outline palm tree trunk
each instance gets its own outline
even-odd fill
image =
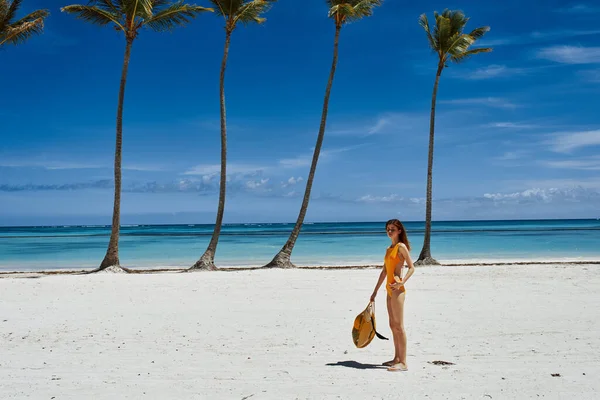
[[[338,57],[338,44],[341,25],[336,25],[334,42],[333,59],[325,94],[321,120],[318,136],[306,185],[304,197],[296,223],[286,243],[270,263],[264,266],[266,268],[280,267],[281,268],[291,268],[295,267],[290,258],[295,244],[300,232],[308,207],[312,186],[323,141],[325,132],[330,94],[335,74]]]
[[[432,208],[432,173],[433,165],[434,143],[435,113],[437,93],[440,77],[444,67],[444,62],[439,63],[433,90],[431,108],[430,127],[428,161],[427,182],[426,207],[426,214],[424,240],[424,244],[418,259],[415,265],[440,265],[437,261],[431,257],[430,246],[431,230]]]
[[[226,29],[226,37],[220,75],[220,114],[221,136],[221,161],[220,186],[218,208],[215,226],[211,240],[206,250],[199,260],[189,269],[193,270],[215,270],[214,258],[216,251],[221,229],[224,212],[226,191],[226,168],[227,146],[226,120],[225,91],[224,87],[225,73],[232,30]]]
[[[123,107],[126,83],[130,56],[133,39],[128,38],[125,53],[120,86],[117,115],[116,128],[116,140],[114,166],[114,177],[115,181],[114,192],[114,199],[111,234],[107,251],[105,256],[99,268],[92,272],[100,271],[112,266],[125,270],[120,267],[119,254],[120,213],[121,189],[121,179],[122,173],[121,169],[122,157],[122,125]]]

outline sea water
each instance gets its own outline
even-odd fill
[[[600,219],[585,220],[458,221],[432,222],[431,252],[433,257],[445,264],[502,262],[545,261],[559,262],[600,260]],[[0,270],[13,271],[92,268],[97,267],[105,254],[110,233],[110,226],[42,226],[38,227],[0,227]],[[383,222],[357,222],[353,223],[305,223],[292,255],[292,261],[300,266],[381,265],[388,241]],[[122,226],[119,245],[121,265],[132,268],[177,267],[191,266],[203,253],[212,235],[213,225],[139,225],[141,226]],[[269,262],[286,241],[294,225],[281,223],[227,224],[223,226],[214,263],[221,267],[260,266]],[[416,261],[423,242],[424,222],[406,222],[405,226],[412,246],[411,255]]]

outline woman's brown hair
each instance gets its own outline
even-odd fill
[[[385,226],[387,230],[388,225],[394,225],[395,227],[399,229],[399,241],[403,243],[407,248],[410,252],[411,247],[410,246],[409,240],[408,240],[406,231],[402,223],[402,222],[397,219],[392,219],[387,221]]]

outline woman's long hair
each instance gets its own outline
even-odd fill
[[[410,252],[411,247],[407,236],[407,233],[402,223],[402,222],[397,219],[392,219],[388,221],[387,221],[385,226],[387,230],[388,225],[393,225],[398,228],[400,232],[399,235],[399,241],[403,243],[407,248]]]

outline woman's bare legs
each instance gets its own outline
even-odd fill
[[[397,352],[397,346],[396,344],[397,340],[396,335],[394,331],[394,316],[391,303],[391,299],[388,294],[386,297],[387,308],[389,320],[389,325],[392,332],[395,352],[394,357],[392,360],[384,362],[382,365],[386,366],[390,366],[395,364],[398,362],[399,356]]]
[[[404,310],[405,292],[399,293],[393,290],[391,299],[388,295],[388,311],[390,319],[390,327],[392,331],[394,341],[395,353],[393,363],[397,368],[401,370],[406,369],[406,357],[407,339],[404,324],[404,317],[403,319]]]

